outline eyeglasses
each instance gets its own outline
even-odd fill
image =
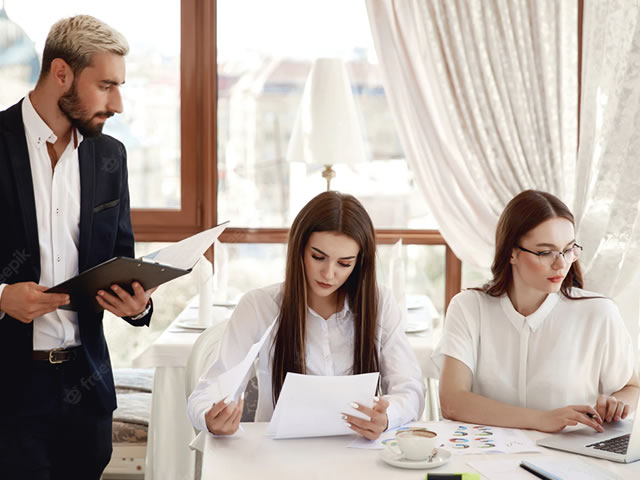
[[[573,246],[563,251],[548,250],[536,252],[529,250],[518,245],[515,247],[523,251],[537,256],[540,263],[546,266],[551,266],[556,263],[560,256],[562,256],[565,262],[569,264],[575,262],[580,257],[583,247],[575,243]]]

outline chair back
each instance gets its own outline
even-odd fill
[[[218,355],[220,345],[228,320],[226,320],[206,329],[198,338],[193,346],[187,362],[185,376],[186,397],[188,398],[197,384],[200,378],[214,362]]]

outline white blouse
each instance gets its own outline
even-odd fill
[[[607,298],[571,300],[560,294],[549,294],[537,311],[526,318],[516,311],[507,295],[493,297],[477,290],[468,290],[460,293],[453,298],[448,308],[442,340],[432,357],[441,369],[445,355],[458,359],[469,367],[473,375],[472,392],[512,405],[536,409],[548,410],[575,404],[594,405],[600,392],[609,395],[623,388],[632,376],[634,360],[631,339],[615,303]],[[573,297],[594,296],[598,294],[575,288],[570,292]]]
[[[386,399],[390,402],[387,412],[390,429],[418,419],[424,407],[424,384],[419,366],[402,328],[400,310],[388,289],[379,286],[377,339],[376,343],[381,375],[381,387]],[[282,283],[254,290],[244,295],[238,304],[230,320],[221,343],[219,354],[209,371],[218,375],[238,364],[246,355],[250,347],[257,342],[280,312]],[[306,319],[306,351],[305,360],[308,375],[352,375],[354,340],[353,315],[346,300],[343,309],[326,320],[308,307]],[[259,395],[255,421],[269,421],[273,413],[271,364],[272,360],[272,346],[277,330],[276,326],[258,354],[257,371]],[[207,383],[203,376],[188,400],[188,414],[192,423],[198,430],[206,431],[205,413],[211,408],[213,399],[208,396]],[[247,378],[240,391],[246,387]]]

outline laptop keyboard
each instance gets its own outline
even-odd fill
[[[585,447],[591,447],[595,449],[610,452],[621,454],[626,454],[629,442],[630,434],[626,434],[616,437],[612,438],[602,442],[599,442],[588,445]]]

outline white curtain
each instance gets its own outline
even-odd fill
[[[410,168],[438,223],[443,237],[462,261],[485,267],[490,265],[493,254],[494,232],[498,216],[508,201],[523,189],[536,188],[556,194],[571,206],[573,199],[577,144],[577,2],[548,0],[497,0],[493,1],[449,0],[367,0],[369,19],[387,95]]]
[[[578,236],[585,249],[582,263],[586,270],[589,288],[607,295],[620,295],[626,287],[637,288],[637,275],[640,264],[640,221],[639,217],[640,183],[640,12],[637,0],[599,0],[584,2],[582,57],[582,83],[580,109],[580,131],[576,181],[576,198],[574,212],[578,221]],[[636,312],[638,299],[637,291],[630,297],[635,299]]]

